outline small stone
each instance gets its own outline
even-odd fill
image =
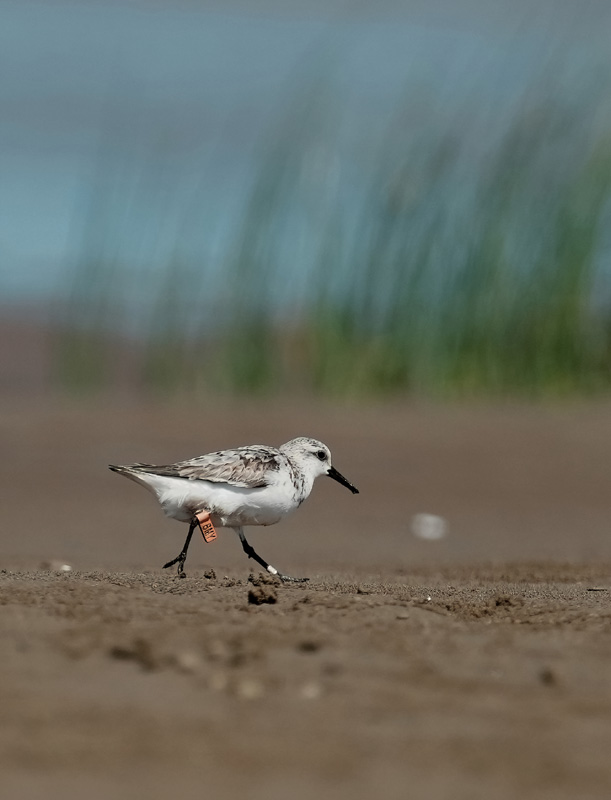
[[[321,645],[318,641],[307,639],[302,641],[298,644],[298,648],[301,652],[308,653],[312,653],[316,652],[321,649]]]
[[[150,642],[142,638],[136,638],[131,645],[124,646],[120,645],[114,646],[109,649],[109,656],[118,660],[135,661],[144,671],[151,671],[157,668],[158,664],[153,652],[152,647]]]
[[[553,670],[549,667],[545,667],[540,670],[539,675],[539,679],[543,685],[550,686],[556,685],[558,681],[557,677]]]
[[[320,697],[322,693],[322,688],[320,684],[316,682],[308,682],[302,686],[300,690],[300,694],[304,699],[308,700],[312,700],[316,699]]]
[[[263,696],[264,692],[264,688],[260,681],[250,678],[243,678],[238,684],[236,688],[237,694],[242,698],[248,700],[254,700]]]
[[[256,586],[250,589],[248,593],[248,603],[252,605],[273,604],[277,603],[277,594],[274,588],[261,585],[263,586]]]
[[[175,663],[177,668],[184,673],[191,674],[199,671],[202,665],[201,660],[197,654],[190,651],[185,651],[175,655]]]
[[[40,569],[55,572],[64,573],[72,571],[72,566],[57,559],[52,559],[47,561],[43,561],[40,565]]]

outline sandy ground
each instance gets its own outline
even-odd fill
[[[606,798],[611,797],[611,494],[608,489],[611,446],[611,406],[442,408],[400,404],[358,409],[314,404],[202,403],[199,407],[112,401],[87,403],[13,401],[0,405],[2,556],[0,566],[0,791],[6,798],[191,798],[372,798]],[[285,572],[311,577],[306,585],[279,585],[252,569],[232,531],[221,531],[217,543],[193,542],[184,580],[159,568],[181,548],[187,528],[163,517],[147,492],[105,469],[107,463],[166,462],[237,444],[284,441],[296,435],[314,435],[331,445],[335,464],[362,492],[357,496],[323,478],[298,514],[269,529],[248,531],[260,553]],[[450,532],[438,542],[420,540],[409,530],[412,516],[423,511],[444,516]],[[54,568],[65,561],[74,569],[63,574]]]

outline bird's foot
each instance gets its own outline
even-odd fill
[[[303,583],[308,582],[310,579],[307,577],[302,577],[298,578],[287,575],[277,572],[276,575],[280,580],[284,582]]]
[[[184,566],[185,558],[182,553],[179,556],[163,565],[164,569],[168,568],[178,563],[177,571],[177,575],[182,578],[186,577],[186,573],[184,571]]]

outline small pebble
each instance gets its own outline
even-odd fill
[[[185,651],[177,654],[175,657],[175,663],[178,669],[184,673],[191,674],[197,672],[201,668],[202,662],[198,655],[190,651]]]
[[[538,676],[540,681],[543,685],[550,686],[556,685],[558,681],[557,677],[554,671],[550,667],[546,667],[541,669]]]
[[[56,572],[69,572],[73,570],[72,566],[57,559],[53,559],[48,561],[43,561],[40,565],[40,569],[45,570]]]
[[[252,605],[274,604],[277,603],[277,594],[274,588],[263,586],[255,586],[248,591],[248,603]]]
[[[254,700],[263,696],[264,692],[264,687],[259,680],[248,678],[243,678],[238,684],[236,690],[238,695],[244,699],[249,700]]]
[[[321,696],[322,692],[322,688],[320,684],[315,682],[310,682],[305,684],[301,688],[300,693],[303,698],[309,700],[317,699]]]

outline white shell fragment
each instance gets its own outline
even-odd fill
[[[442,539],[448,534],[448,524],[446,519],[440,516],[428,513],[418,513],[413,516],[411,522],[411,530],[413,535],[419,538],[431,541]]]
[[[73,570],[72,566],[57,559],[52,559],[41,563],[40,569],[55,572],[69,572]]]

